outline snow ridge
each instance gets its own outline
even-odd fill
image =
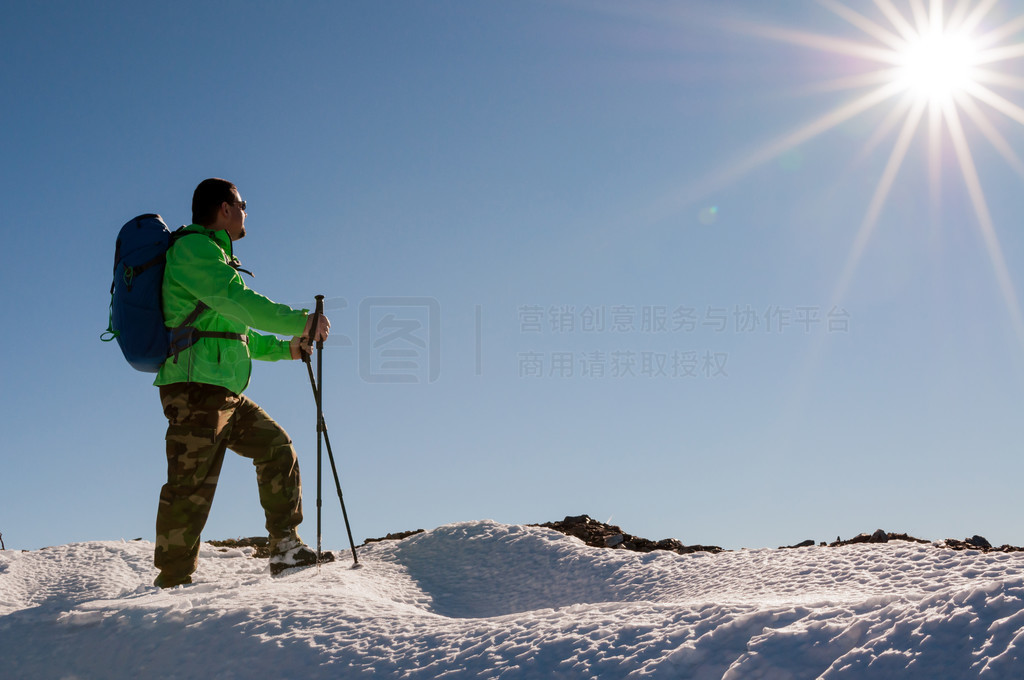
[[[576,678],[1021,678],[1024,672],[1024,553],[984,553],[908,543],[678,555],[663,551],[644,553],[593,548],[550,529],[481,521],[447,525],[397,542],[374,543],[359,550],[363,570],[350,570],[350,555],[340,551],[337,562],[276,579],[270,579],[265,560],[251,558],[252,549],[220,550],[204,545],[195,585],[162,591],[153,587],[152,544],[145,541],[80,543],[33,552],[0,552],[0,667],[9,678],[232,678],[281,677]]]

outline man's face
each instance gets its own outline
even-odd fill
[[[235,199],[233,203],[228,206],[227,224],[225,228],[232,241],[236,241],[244,237],[246,233],[244,221],[245,221],[246,213],[242,206],[242,200],[237,190],[233,190],[233,194]]]

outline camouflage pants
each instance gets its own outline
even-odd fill
[[[292,533],[302,520],[300,479],[297,458],[289,436],[270,416],[251,400],[219,386],[196,383],[180,383],[160,387],[160,398],[168,424],[166,439],[168,481],[161,489],[156,526],[155,564],[163,573],[181,576],[191,574],[197,567],[200,537],[210,511],[226,448],[251,459],[256,469],[259,498],[266,515],[266,527],[271,538],[282,538]]]

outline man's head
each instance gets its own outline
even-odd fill
[[[212,178],[203,181],[197,186],[193,195],[192,208],[192,222],[214,230],[226,230],[233,241],[245,237],[245,204],[234,184],[224,179]]]

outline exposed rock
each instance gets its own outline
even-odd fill
[[[580,539],[589,546],[602,548],[625,549],[644,553],[656,550],[665,550],[682,554],[701,552],[719,553],[723,551],[722,547],[697,545],[686,546],[676,539],[664,539],[656,542],[648,539],[634,536],[623,531],[620,527],[599,522],[585,514],[577,516],[568,516],[562,521],[533,525],[552,529]]]
[[[797,544],[790,546],[780,546],[779,549],[794,549],[799,548],[810,547],[815,546],[815,541],[812,539],[808,539]]]
[[[886,543],[890,541],[905,541],[926,544],[932,543],[930,541],[913,537],[905,533],[900,534],[889,532],[888,533],[881,529],[877,529],[874,533],[870,534],[863,533],[845,541],[838,537],[835,542],[828,545],[833,547],[863,543]]]
[[[993,547],[988,540],[978,535],[974,535],[971,539],[966,539],[966,542],[972,545],[982,549],[989,549]]]
[[[253,556],[259,558],[269,558],[270,554],[268,537],[251,537],[244,538],[206,541],[212,546],[220,548],[224,552],[230,549],[237,549],[245,547],[250,547],[254,548]]]
[[[948,538],[938,544],[941,546],[955,550],[975,550],[983,552],[1001,552],[1005,553],[1016,552],[1024,552],[1024,547],[1013,546],[1005,544],[1001,546],[997,547],[992,546],[988,540],[980,536],[976,535],[968,539],[960,540]]]
[[[418,529],[419,530],[403,531],[404,532],[388,533],[386,536],[378,538],[369,538],[364,540],[364,545],[376,542],[379,542],[391,540],[401,540],[410,536],[425,532],[423,529]]]
[[[655,549],[677,552],[683,552],[687,548],[678,539],[662,539],[655,544]]]

